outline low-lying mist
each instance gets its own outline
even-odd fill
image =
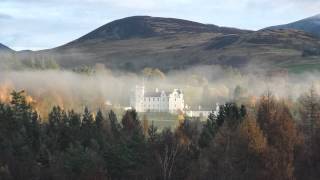
[[[46,114],[53,106],[58,105],[65,109],[73,109],[77,111],[82,111],[85,105],[94,110],[108,106],[112,108],[119,108],[129,106],[129,99],[131,91],[135,85],[140,85],[144,82],[148,91],[153,91],[156,89],[170,91],[175,88],[181,88],[185,95],[185,103],[191,106],[196,107],[201,106],[213,109],[216,103],[222,103],[236,99],[244,100],[248,103],[254,103],[255,99],[267,91],[271,91],[276,97],[283,98],[297,99],[301,94],[307,92],[309,88],[313,85],[318,89],[320,84],[318,78],[320,73],[288,74],[285,72],[280,73],[276,71],[272,72],[265,72],[252,67],[255,71],[246,70],[241,72],[235,69],[216,66],[200,66],[184,70],[175,70],[164,74],[160,71],[156,69],[147,68],[142,72],[138,74],[113,71],[103,68],[98,70],[91,74],[87,74],[64,70],[34,70],[12,71],[4,71],[0,72],[0,100],[4,102],[10,101],[10,94],[12,90],[25,90],[28,95],[29,102],[42,114]]]

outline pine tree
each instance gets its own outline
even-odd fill
[[[99,109],[95,118],[95,125],[97,130],[100,131],[102,130],[103,126],[104,118],[102,113],[100,109]]]
[[[93,117],[91,113],[87,107],[85,107],[84,112],[82,119],[82,128],[91,128],[93,125],[93,121],[94,123]]]
[[[303,129],[307,139],[308,141],[314,134],[314,132],[316,128],[316,126],[320,124],[320,99],[318,94],[317,94],[314,86],[312,86],[309,91],[309,92],[300,97],[299,101],[302,107],[300,109],[300,114],[301,116]]]
[[[158,133],[157,135],[158,128],[155,126],[153,120],[152,123],[150,127],[148,129],[148,134],[149,140],[151,143],[155,143],[156,139],[157,141]]]
[[[58,139],[59,143],[60,151],[65,151],[69,146],[72,142],[72,135],[70,129],[71,131],[70,124],[70,119],[66,112],[63,109],[61,112],[62,121],[61,124],[59,128],[59,137]]]
[[[89,108],[85,107],[82,119],[81,129],[81,135],[82,145],[86,147],[89,147],[91,145],[91,141],[94,137],[94,119],[91,113],[88,109]]]
[[[38,120],[38,116],[33,110],[31,106],[27,103],[24,91],[19,92],[13,91],[12,94],[12,99],[9,105],[0,105],[0,164],[0,168],[4,168],[6,176],[10,176],[14,179],[23,179],[21,178],[30,179],[36,177],[37,173],[37,153],[39,152],[40,140],[40,128]]]
[[[143,130],[139,119],[138,116],[137,112],[134,110],[129,110],[131,111],[127,111],[123,117],[121,122],[123,127],[122,129],[124,133],[125,134],[129,137],[130,137],[135,134],[139,136],[143,134]]]
[[[199,145],[202,149],[203,148],[209,147],[209,145],[216,133],[218,129],[217,120],[217,118],[214,112],[211,112],[209,115],[205,125],[203,127],[199,140]]]
[[[29,137],[31,144],[33,152],[36,154],[40,151],[41,142],[40,141],[41,135],[41,131],[40,118],[37,112],[35,110],[32,115],[32,119],[30,124]]]
[[[46,127],[45,132],[47,137],[46,140],[46,144],[51,151],[53,152],[58,151],[60,147],[59,143],[61,132],[61,131],[63,124],[63,111],[59,106],[55,106],[49,114],[48,119],[48,124],[46,124]]]
[[[100,149],[104,146],[105,146],[106,141],[105,136],[107,135],[106,128],[105,130],[106,124],[105,119],[100,109],[99,109],[95,118],[95,135],[94,139],[96,140],[98,144]]]
[[[299,108],[300,116],[300,120],[301,118],[300,124],[304,138],[304,145],[297,154],[296,169],[297,176],[300,178],[309,179],[314,179],[320,175],[319,171],[320,167],[320,158],[319,153],[320,147],[319,143],[320,135],[320,99],[318,95],[314,86],[312,86],[307,93],[303,94],[299,99],[300,109]]]
[[[72,138],[72,142],[74,142],[79,141],[80,135],[81,120],[81,116],[77,113],[76,113],[72,110],[68,113],[70,125],[70,133]]]
[[[143,129],[140,122],[137,112],[134,110],[130,110],[132,111],[127,111],[124,115],[121,122],[122,124],[122,134],[124,139],[123,140],[126,145],[122,148],[126,147],[129,151],[129,156],[128,161],[131,162],[131,166],[128,170],[135,170],[137,174],[136,173],[135,177],[140,177],[140,179],[143,174],[143,171],[141,170],[144,166],[144,165],[147,161],[148,156],[145,152],[147,151],[147,148],[144,134],[143,133]]]
[[[109,114],[108,118],[109,116],[110,126],[110,132],[111,130],[110,134],[112,135],[113,139],[119,139],[121,135],[120,132],[121,127],[117,119],[117,117],[115,113],[111,110],[109,113]]]

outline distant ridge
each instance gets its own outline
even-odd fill
[[[177,34],[186,33],[198,33],[213,32],[218,33],[237,34],[246,32],[248,31],[241,30],[234,28],[221,27],[214,25],[203,24],[191,21],[179,19],[171,18],[166,18],[146,16],[133,16],[113,21],[107,24],[102,26],[97,29],[71,43],[81,42],[100,39],[101,40],[122,40],[134,38],[145,38]]]
[[[127,72],[141,72],[145,67],[157,68],[165,72],[175,69],[185,69],[196,66],[209,65],[218,65],[238,68],[244,70],[248,67],[261,67],[265,69],[279,69],[283,68],[296,71],[312,69],[320,67],[320,39],[315,36],[300,30],[283,28],[267,29],[256,31],[251,31],[194,22],[180,19],[143,16],[133,16],[113,21],[71,42],[56,48],[39,51],[19,53],[20,59],[29,59],[39,55],[42,58],[48,55],[48,59],[54,59],[62,68],[71,69],[86,66],[92,67],[98,64],[102,64],[111,69],[116,70],[123,70]],[[315,24],[317,16],[308,19]]]
[[[6,46],[0,43],[0,52],[12,52],[13,50]]]
[[[320,14],[307,18],[291,23],[283,25],[274,26],[266,28],[267,29],[294,29],[304,31],[320,38]]]

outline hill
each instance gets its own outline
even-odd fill
[[[246,31],[244,31],[232,28],[219,27],[215,25],[211,25],[203,24],[186,20],[177,19],[171,18],[165,18],[145,16],[133,16],[114,21],[107,24],[91,32],[75,41],[70,43],[73,44],[87,41],[98,40],[122,40],[134,38],[146,38],[163,36],[176,34],[187,33],[204,33],[208,32],[215,33],[242,33]]]
[[[283,25],[275,26],[273,26],[266,29],[294,29],[304,31],[314,35],[318,37],[320,37],[320,14],[304,19],[291,23]]]
[[[6,46],[0,43],[0,52],[12,52],[13,50]]]
[[[242,30],[205,24],[178,19],[143,16],[135,16],[114,21],[103,26],[76,40],[56,48],[47,50],[29,53],[43,56],[47,55],[56,60],[61,67],[66,68],[73,68],[84,65],[93,66],[98,63],[110,68],[136,72],[140,71],[146,67],[151,67],[158,68],[164,71],[168,71],[172,69],[183,69],[198,65],[211,65],[215,64],[240,68],[246,67],[250,65],[256,65],[265,68],[286,68],[295,70],[300,66],[307,70],[310,68],[319,68],[320,46],[320,39],[302,31],[291,29],[270,29],[255,31]]]

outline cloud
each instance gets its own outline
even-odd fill
[[[7,20],[13,18],[9,15],[0,13],[0,20]]]

